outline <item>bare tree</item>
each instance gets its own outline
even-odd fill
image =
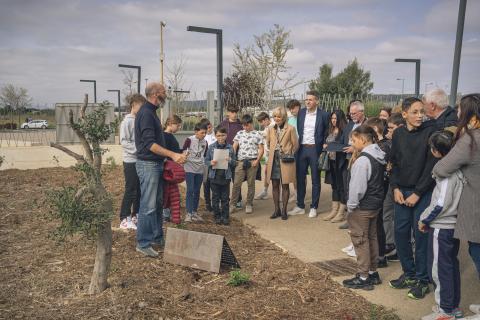
[[[122,81],[125,86],[122,90],[123,98],[127,105],[128,105],[128,97],[135,93],[136,92],[134,88],[136,87],[137,80],[134,76],[134,71],[130,70],[121,70],[124,76]]]
[[[234,44],[234,52],[235,58],[233,66],[236,71],[242,74],[251,74],[256,80],[257,85],[261,85],[264,96],[262,109],[268,109],[276,96],[283,96],[300,83],[295,81],[297,74],[290,74],[286,58],[287,54],[293,47],[289,40],[290,33],[276,23],[273,29],[259,36],[254,36],[255,44],[242,49],[238,43]]]
[[[185,79],[187,60],[182,53],[179,58],[174,62],[172,66],[167,66],[167,72],[166,76],[167,84],[168,88],[172,90],[173,92],[171,103],[172,103],[172,111],[175,112],[178,107],[185,99],[185,94],[178,92],[174,91],[188,91],[190,90],[185,88],[186,84]]]
[[[32,98],[28,94],[27,88],[20,87],[16,87],[12,84],[6,84],[0,91],[0,103],[5,107],[10,106],[10,108],[18,113],[18,124],[20,128],[21,123],[20,116],[21,111],[25,111],[25,109],[31,107],[32,103]],[[11,122],[13,122],[13,113],[11,113]]]
[[[51,146],[62,151],[77,160],[77,169],[83,174],[79,188],[70,187],[51,193],[50,198],[52,202],[52,215],[61,220],[61,224],[54,234],[60,239],[77,232],[83,233],[88,237],[96,237],[96,251],[95,262],[89,288],[89,294],[100,293],[108,287],[108,276],[112,254],[112,239],[111,220],[113,216],[113,210],[112,199],[102,182],[102,155],[106,151],[99,146],[114,132],[118,124],[118,119],[111,123],[106,124],[106,110],[109,105],[106,101],[87,115],[88,95],[85,95],[84,103],[81,109],[79,118],[76,122],[71,109],[69,116],[70,125],[79,139],[84,150],[85,157],[59,144],[51,143]]]

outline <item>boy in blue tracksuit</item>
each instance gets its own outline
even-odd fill
[[[435,288],[435,300],[437,305],[433,313],[423,317],[422,320],[453,319],[459,313],[460,293],[460,279],[459,262],[457,257],[459,250],[459,240],[453,237],[457,218],[457,208],[463,188],[464,180],[463,173],[459,169],[449,177],[442,179],[437,178],[430,205],[426,209],[421,215],[417,226],[421,232],[429,232],[429,243],[428,258],[429,274]],[[432,135],[429,142],[433,156],[440,159],[447,154],[453,145],[454,139],[453,134],[448,131],[440,131]]]
[[[205,159],[205,163],[208,167],[208,177],[210,180],[210,186],[212,193],[212,206],[214,214],[215,223],[227,225],[229,224],[229,188],[232,177],[232,173],[235,165],[235,153],[232,145],[226,142],[227,136],[227,130],[223,127],[216,127],[215,134],[216,142],[209,146]],[[214,153],[215,149],[225,149],[229,151],[227,159],[228,163],[227,169],[216,169],[212,168],[218,163],[218,160],[214,160]]]

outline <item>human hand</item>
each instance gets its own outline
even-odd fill
[[[404,204],[405,202],[405,200],[403,194],[400,190],[401,189],[395,188],[394,191],[394,201],[399,204]]]
[[[187,153],[183,152],[185,153],[174,153],[172,157],[172,160],[177,163],[180,164],[184,164],[186,162],[187,154]]]
[[[329,145],[325,144],[323,145],[323,149],[327,148],[327,146]]]
[[[219,162],[216,160],[211,160],[211,165],[214,166]]]
[[[251,166],[253,167],[256,167],[258,164],[258,160],[254,160],[251,162]]]
[[[405,205],[410,207],[414,207],[418,201],[419,201],[420,197],[414,193],[413,192],[410,196],[405,199]]]
[[[351,146],[343,148],[343,152],[348,153],[352,153],[354,152],[354,148]]]
[[[418,224],[419,231],[421,231],[423,233],[427,233],[429,228],[428,226],[421,221],[419,219]]]

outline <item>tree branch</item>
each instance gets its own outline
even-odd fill
[[[84,157],[65,147],[59,144],[51,142],[50,145],[51,147],[55,148],[64,152],[75,159],[79,162],[81,163],[85,163],[86,161]]]
[[[86,139],[85,135],[81,132],[81,130],[75,128],[75,123],[73,117],[73,112],[74,111],[70,110],[69,117],[69,121],[72,128],[79,138],[81,144],[85,151],[87,158],[85,161],[89,163],[91,166],[93,163],[93,157],[92,150],[89,144]],[[88,106],[88,94],[85,94],[84,104],[83,105],[80,110],[80,118],[82,122],[84,118],[87,106]]]

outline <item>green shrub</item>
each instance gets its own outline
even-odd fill
[[[234,286],[238,286],[246,284],[250,282],[250,275],[246,273],[243,273],[241,270],[237,269],[230,272],[230,277],[228,282],[226,283],[229,285]]]

